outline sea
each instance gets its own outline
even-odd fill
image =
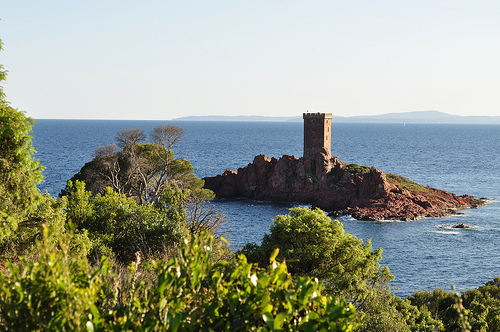
[[[420,184],[446,190],[460,195],[465,194],[488,199],[488,204],[481,208],[462,210],[463,214],[440,218],[429,218],[416,221],[361,221],[348,217],[339,218],[347,232],[365,241],[371,240],[373,248],[383,248],[382,266],[388,266],[395,278],[391,284],[396,295],[405,297],[418,290],[430,290],[438,287],[450,291],[453,284],[458,291],[478,287],[500,275],[500,125],[332,123],[332,154],[345,162],[375,167],[385,172],[402,175]],[[35,156],[45,168],[44,182],[38,187],[56,197],[69,179],[87,162],[92,159],[97,147],[115,143],[115,134],[121,129],[142,128],[146,134],[158,125],[172,124],[185,129],[184,139],[173,149],[177,158],[186,158],[191,162],[198,177],[215,176],[228,169],[235,170],[251,163],[255,156],[262,154],[278,158],[284,155],[302,156],[303,150],[303,124],[299,122],[227,122],[100,120],[57,120],[39,119],[33,129],[33,144],[37,152]],[[250,242],[259,243],[277,215],[286,215],[294,203],[275,203],[242,199],[218,200],[212,203],[227,217],[223,229],[232,248],[236,250]],[[442,225],[469,224],[471,229],[440,228]]]

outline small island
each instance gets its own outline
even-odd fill
[[[486,204],[486,200],[467,195],[460,196],[438,189],[422,186],[402,176],[385,173],[373,167],[361,166],[357,164],[346,164],[337,158],[331,156],[331,125],[332,113],[304,113],[304,156],[300,158],[285,155],[278,159],[260,155],[255,157],[253,162],[246,166],[237,170],[226,170],[223,174],[205,178],[205,188],[213,190],[217,198],[245,198],[257,200],[280,202],[294,202],[311,205],[327,211],[333,216],[350,215],[355,219],[366,220],[416,220],[427,217],[442,217],[457,213],[460,209],[473,208]]]

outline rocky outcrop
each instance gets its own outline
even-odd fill
[[[486,202],[468,195],[460,196],[429,187],[423,187],[403,177],[384,173],[377,169],[355,164],[346,164],[335,157],[330,157],[326,151],[314,160],[285,155],[278,159],[260,155],[255,157],[252,163],[236,171],[228,170],[219,176],[205,178],[205,187],[215,192],[217,198],[245,198],[268,201],[306,203],[330,212],[333,216],[350,215],[357,219],[368,220],[414,220],[426,217],[440,217],[456,213],[459,209],[481,206]]]
[[[437,226],[438,228],[451,229],[470,229],[474,228],[470,226],[462,223],[461,224],[453,225],[441,225]]]

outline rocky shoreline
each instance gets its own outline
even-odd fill
[[[385,173],[373,167],[360,166],[356,164],[347,164],[334,157],[330,157],[328,151],[324,151],[316,160],[285,155],[278,159],[260,155],[255,157],[253,162],[246,166],[237,170],[226,170],[223,174],[205,178],[205,188],[213,190],[217,198],[245,198],[257,200],[280,202],[294,202],[312,205],[328,212],[333,216],[350,215],[359,220],[416,220],[427,217],[442,217],[455,214],[461,209],[474,208],[486,204],[486,200],[467,195],[460,196],[434,188],[421,186],[401,176]]]

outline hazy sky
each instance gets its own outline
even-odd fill
[[[210,1],[88,0],[84,1],[54,0],[3,0],[0,5],[0,36],[4,43],[4,51],[0,53],[0,61],[9,72],[4,88],[11,105],[36,118],[145,119],[169,119],[190,115],[247,115],[298,116],[305,112],[330,112],[339,116],[366,115],[424,110],[435,110],[458,115],[500,115],[500,1],[425,0],[307,1]]]

